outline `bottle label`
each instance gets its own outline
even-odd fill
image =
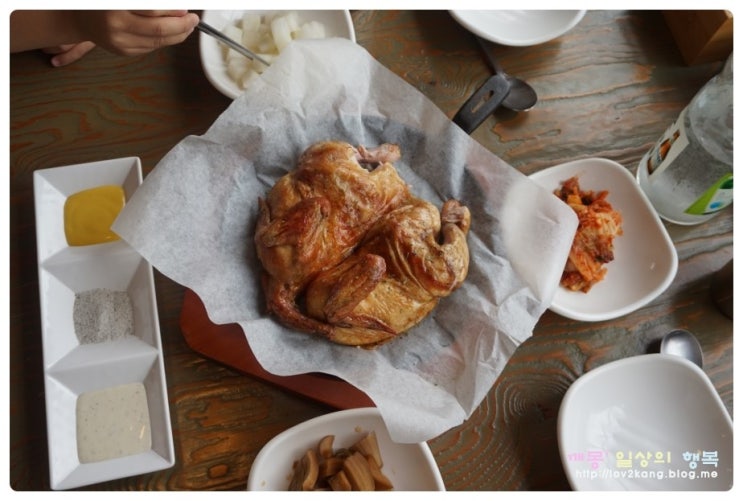
[[[711,187],[691,205],[687,208],[685,212],[692,215],[703,215],[715,213],[729,205],[733,200],[733,174],[730,173],[723,176]]]
[[[656,177],[662,173],[688,145],[689,141],[686,132],[684,122],[688,108],[687,106],[680,114],[676,121],[669,127],[647,155],[647,161],[645,166],[649,178]]]

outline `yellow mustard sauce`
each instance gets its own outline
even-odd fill
[[[104,185],[80,191],[68,197],[64,206],[64,226],[67,243],[71,246],[84,246],[114,241],[121,238],[110,229],[112,224],[125,204],[125,194],[123,188],[117,185]]]

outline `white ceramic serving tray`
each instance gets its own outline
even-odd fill
[[[68,247],[64,232],[64,204],[68,196],[83,190],[107,184],[121,185],[128,201],[142,181],[140,158],[132,157],[38,170],[34,172],[34,187],[38,264],[50,478],[51,487],[58,491],[159,470],[172,466],[175,461],[152,266],[122,240],[87,246]],[[146,390],[152,436],[152,448],[144,453],[91,463],[81,463],[78,458],[76,432],[76,401],[82,393],[135,382],[142,383]],[[97,288],[127,291],[132,303],[135,335],[119,340],[93,344],[80,344],[74,330],[73,309],[76,293]]]
[[[605,279],[594,285],[588,293],[571,291],[559,286],[549,309],[563,316],[582,321],[602,321],[626,315],[646,305],[664,292],[676,276],[678,260],[674,245],[663,224],[631,173],[620,164],[604,158],[588,158],[554,166],[532,174],[530,178],[549,191],[557,190],[565,180],[577,175],[582,190],[608,191],[607,199],[623,218],[623,234],[614,239],[614,260],[606,264],[607,272]]]
[[[200,32],[199,37],[201,61],[206,77],[214,87],[226,96],[235,99],[245,91],[227,74],[227,68],[220,43],[214,37]],[[330,38],[335,37],[345,38],[355,41],[355,32],[349,10],[300,10],[290,9],[297,13],[302,22],[315,21],[321,22],[326,27],[326,36]],[[236,23],[241,20],[244,13],[251,12],[262,14],[274,13],[278,11],[266,10],[245,11],[239,10],[205,10],[201,17],[204,22],[219,30],[223,31],[227,25]]]
[[[378,410],[372,407],[337,411],[301,423],[279,434],[266,444],[255,458],[249,475],[247,487],[249,491],[287,491],[290,482],[293,463],[304,455],[309,448],[315,448],[320,440],[327,435],[334,435],[333,449],[348,447],[373,430],[376,435],[383,463],[383,472],[390,480],[395,491],[445,491],[445,486],[436,462],[430,449],[426,443],[397,443],[393,442]]]

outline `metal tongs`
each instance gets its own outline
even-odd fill
[[[480,37],[475,36],[494,73],[482,85],[465,103],[455,115],[453,121],[468,133],[472,132],[490,115],[500,106],[519,112],[531,109],[536,103],[538,98],[536,92],[527,82],[507,74],[493,55],[490,49]]]
[[[237,42],[228,37],[218,30],[200,20],[196,28],[200,31],[217,39],[244,56],[252,60],[256,60],[267,66],[271,65],[267,61]]]

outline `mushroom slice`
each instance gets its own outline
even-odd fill
[[[329,458],[333,456],[333,449],[334,435],[328,435],[323,437],[318,444],[318,453],[321,458]]]
[[[350,449],[359,452],[364,456],[372,458],[380,470],[383,466],[383,463],[375,432],[371,431],[365,435],[365,437],[356,442]]]
[[[375,489],[377,491],[392,490],[393,488],[392,482],[390,480],[381,470],[377,465],[375,461],[370,457],[366,457],[369,467],[370,472],[374,481]]]
[[[318,476],[319,480],[323,480],[333,476],[338,472],[342,470],[343,463],[343,459],[339,457],[329,457],[321,460],[319,466],[319,474]]]
[[[354,491],[374,491],[374,480],[370,471],[368,463],[364,456],[360,452],[355,452],[343,461],[343,471],[346,475]]]
[[[317,481],[319,472],[319,467],[317,455],[314,449],[308,449],[304,456],[299,460],[295,466],[293,477],[290,483],[289,490],[294,491],[308,491],[313,490]]]
[[[351,491],[352,487],[346,475],[343,471],[339,471],[338,473],[328,479],[328,483],[333,491]]]

